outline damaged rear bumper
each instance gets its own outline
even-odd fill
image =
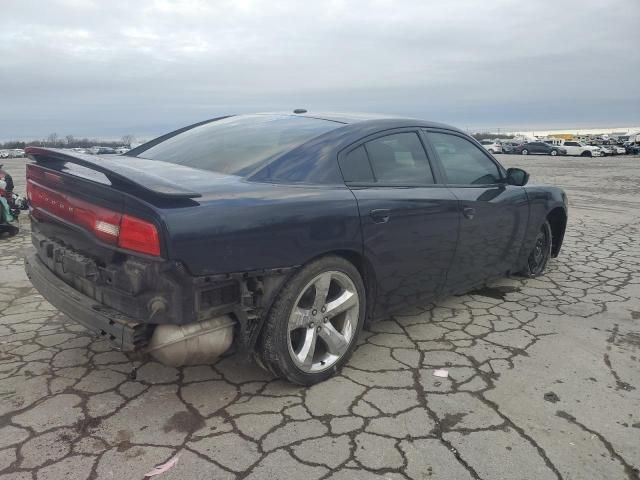
[[[50,271],[33,251],[25,257],[25,270],[33,285],[45,299],[59,310],[98,335],[106,338],[119,349],[123,351],[131,352],[140,350],[146,346],[152,333],[153,325],[138,322],[124,314],[100,303],[84,295],[68,285]]]

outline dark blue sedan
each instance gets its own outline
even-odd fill
[[[308,113],[227,116],[206,121],[169,133],[119,156],[92,156],[65,150],[30,148],[27,175],[34,250],[26,256],[26,269],[35,287],[57,308],[125,351],[148,353],[168,365],[203,364],[228,351],[254,352],[259,363],[275,374],[301,384],[313,384],[332,376],[348,359],[363,324],[437,297],[466,292],[494,278],[516,273],[532,277],[542,274],[550,257],[559,255],[567,219],[567,199],[561,188],[528,184],[528,174],[520,169],[506,169],[471,137],[450,126],[417,120]]]

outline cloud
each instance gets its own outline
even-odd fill
[[[371,111],[423,117],[464,127],[569,126],[640,123],[640,56],[639,1],[631,0],[491,1],[453,0],[442,2],[373,0],[369,1],[136,0],[91,1],[87,0],[4,0],[0,26],[0,81],[1,103],[0,138],[43,136],[53,131],[81,135],[154,135],[187,123],[226,113],[290,109]]]

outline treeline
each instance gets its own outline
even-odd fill
[[[22,149],[28,146],[34,146],[58,148],[89,148],[95,146],[101,146],[114,148],[121,146],[130,147],[135,141],[134,135],[123,135],[120,140],[109,141],[103,140],[86,138],[77,138],[72,135],[59,136],[55,133],[51,133],[46,139],[36,139],[28,141],[7,141],[0,144],[0,149]]]

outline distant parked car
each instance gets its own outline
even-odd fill
[[[518,142],[504,142],[506,143],[502,143],[502,147],[503,153],[515,153],[515,149],[521,144]]]
[[[114,154],[116,153],[115,149],[114,149],[110,147],[99,147],[96,152],[96,154],[102,155],[103,154]]]
[[[602,145],[599,146],[600,154],[603,156],[610,156],[614,155],[614,152],[611,146],[602,144],[604,145]]]
[[[634,144],[629,144],[625,146],[626,152],[628,154],[640,154],[640,145]]]
[[[599,146],[590,145],[577,141],[564,141],[561,147],[566,149],[568,155],[589,157],[594,156],[598,156],[602,155],[602,153]]]
[[[554,156],[561,155],[566,155],[567,151],[562,147],[555,146],[542,142],[530,142],[520,145],[515,148],[514,152],[519,153],[523,155],[534,154],[541,154]]]
[[[479,143],[490,153],[493,154],[499,153],[503,153],[502,145],[501,144],[491,140],[483,140]]]
[[[611,147],[614,153],[614,155],[622,155],[626,154],[626,150],[624,146],[620,145],[613,145]]]

